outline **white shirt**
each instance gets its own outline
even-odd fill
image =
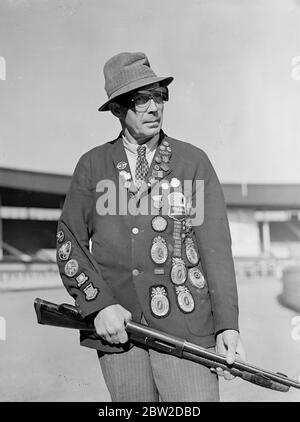
[[[138,156],[137,148],[141,145],[137,144],[134,144],[128,141],[124,135],[122,135],[123,140],[123,144],[125,149],[126,154],[133,180],[135,181],[135,176],[136,164]],[[150,168],[150,166],[155,154],[155,152],[159,138],[154,137],[147,142],[142,145],[146,145],[146,158],[149,166]]]

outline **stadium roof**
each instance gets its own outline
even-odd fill
[[[227,205],[231,207],[255,208],[268,209],[300,209],[300,184],[222,184]],[[0,188],[7,188],[47,194],[65,195],[70,184],[71,176],[69,175],[56,174],[15,169],[0,168]]]

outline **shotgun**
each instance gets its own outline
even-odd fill
[[[136,322],[130,321],[126,325],[126,330],[131,341],[136,343],[145,345],[156,350],[157,350],[202,364],[210,368],[215,368],[219,367],[230,372],[234,376],[239,377],[246,381],[250,382],[259,386],[283,392],[288,392],[291,386],[300,390],[300,383],[295,380],[288,378],[285,374],[268,371],[240,361],[235,361],[232,365],[228,365],[224,356],[211,351],[182,339],[157,330]],[[96,331],[92,321],[88,321],[82,317],[76,307],[69,304],[63,304],[59,305],[39,298],[35,298],[34,305],[38,323],[40,324],[91,331]]]

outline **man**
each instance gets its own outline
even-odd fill
[[[168,87],[173,77],[156,77],[144,53],[120,53],[109,60],[104,66],[105,86],[108,99],[99,111],[110,111],[121,123],[122,131],[116,139],[93,149],[82,156],[77,165],[58,226],[58,263],[63,282],[83,317],[94,321],[96,334],[81,332],[81,344],[97,349],[102,371],[113,401],[219,401],[217,375],[204,366],[151,350],[130,344],[125,328],[126,322],[132,319],[208,348],[216,347],[217,351],[226,355],[228,363],[232,363],[237,353],[243,358],[243,350],[239,340],[237,295],[229,229],[223,195],[218,179],[206,154],[194,146],[167,136],[162,130],[164,104],[168,99]],[[230,379],[230,373],[217,370],[218,374]]]

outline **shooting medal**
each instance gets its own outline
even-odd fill
[[[162,264],[166,262],[168,255],[168,251],[165,239],[160,236],[158,236],[153,239],[153,241],[151,249],[151,257],[154,263],[158,264]]]
[[[202,273],[199,268],[195,267],[194,268],[190,268],[188,272],[188,278],[191,284],[196,288],[201,289],[205,287],[206,283],[205,279]]]
[[[162,208],[163,204],[162,197],[162,195],[153,195],[152,198],[153,203],[153,207],[156,209],[158,209]]]
[[[74,259],[70,259],[65,265],[65,274],[69,277],[74,277],[78,271],[79,267],[78,261]]]
[[[163,286],[153,286],[151,287],[150,288],[150,298],[151,296],[150,305],[150,309],[153,316],[157,318],[161,318],[166,316],[169,314],[170,310],[170,303],[167,295],[167,291],[165,287]]]
[[[172,261],[171,273],[170,274],[171,280],[175,285],[179,285],[183,284],[186,280],[187,276],[187,272],[183,259],[179,258],[174,258],[173,256]]]
[[[192,238],[188,237],[187,237],[185,241],[185,248],[186,256],[189,262],[193,265],[197,265],[199,261],[199,259],[198,254],[193,241]]]
[[[78,286],[79,287],[85,283],[85,282],[89,280],[89,277],[83,272],[79,274],[76,278],[76,279]]]
[[[195,305],[193,297],[191,293],[187,287],[185,286],[176,286],[175,289],[177,297],[177,304],[180,309],[181,310],[185,313],[190,313],[194,311]]]
[[[60,260],[64,261],[68,260],[71,252],[71,241],[68,241],[62,245],[58,250],[58,255]]]
[[[151,223],[153,230],[158,231],[156,232],[161,232],[165,231],[166,228],[168,223],[166,219],[164,217],[160,216],[156,216],[152,219]]]
[[[94,300],[98,293],[98,289],[94,287],[92,283],[90,283],[87,287],[83,289],[83,293],[84,292],[86,296],[86,300],[91,301],[89,300]]]
[[[58,243],[62,243],[64,239],[65,236],[63,231],[61,230],[60,229],[57,233],[57,235],[56,235]]]
[[[126,168],[127,164],[125,161],[121,161],[117,163],[117,169],[120,170],[124,170]]]

